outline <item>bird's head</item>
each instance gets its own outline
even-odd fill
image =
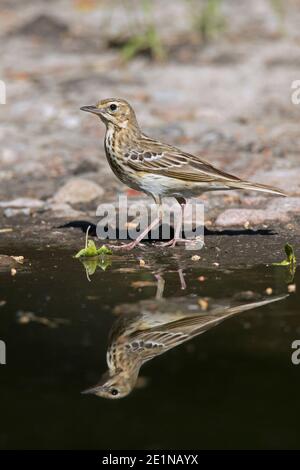
[[[131,126],[138,127],[134,111],[127,101],[122,99],[110,98],[98,102],[96,105],[86,106],[81,107],[80,109],[87,112],[90,112],[99,116],[106,126],[112,125],[119,128],[126,128]]]
[[[128,395],[133,389],[136,383],[139,371],[135,370],[132,374],[129,375],[124,373],[123,371],[117,371],[115,374],[111,375],[108,372],[104,374],[101,380],[97,385],[82,392],[84,394],[93,394],[97,396],[109,399],[115,399],[122,398]]]

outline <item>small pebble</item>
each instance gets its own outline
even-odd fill
[[[273,293],[273,289],[270,287],[268,287],[265,291],[267,295],[271,295]]]
[[[206,280],[205,276],[201,275],[203,276],[199,276],[197,279],[201,282],[204,282]]]
[[[289,293],[293,293],[296,292],[296,284],[291,284],[289,285],[288,286],[288,291]]]
[[[208,307],[208,301],[205,299],[199,299],[198,302],[199,306],[200,306],[202,311],[206,311]]]
[[[142,259],[139,260],[139,264],[142,268],[143,267],[146,265],[146,262]]]
[[[14,276],[16,275],[17,271],[15,268],[11,268],[11,275]]]
[[[11,256],[12,260],[13,259],[18,263],[23,264],[24,260],[24,256]]]
[[[22,215],[29,216],[31,212],[30,208],[22,208],[18,209],[12,208],[6,208],[4,211],[4,216],[8,218],[14,217],[20,215]]]
[[[198,261],[202,258],[198,255],[193,255],[191,258],[192,261]]]

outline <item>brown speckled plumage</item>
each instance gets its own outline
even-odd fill
[[[189,198],[200,196],[204,191],[239,189],[252,190],[284,196],[284,191],[265,185],[248,182],[219,169],[199,157],[181,150],[173,146],[154,140],[143,134],[140,129],[133,109],[125,100],[112,98],[100,101],[94,106],[86,106],[81,109],[98,115],[106,125],[105,146],[106,155],[111,168],[117,177],[125,184],[134,189],[139,190],[153,197],[156,203],[160,205],[162,197],[174,197],[179,201],[184,201]]]
[[[133,389],[136,383],[140,369],[144,363],[197,336],[216,326],[225,320],[242,312],[278,301],[287,296],[273,297],[263,300],[231,306],[219,300],[217,305],[208,302],[207,311],[202,311],[198,299],[194,299],[194,307],[193,314],[187,309],[184,298],[170,299],[166,303],[164,299],[156,300],[145,300],[135,304],[122,305],[117,308],[118,317],[111,330],[107,352],[107,360],[108,370],[102,377],[100,383],[85,392],[108,398],[121,398],[129,394]]]

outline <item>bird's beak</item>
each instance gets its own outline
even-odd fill
[[[92,106],[84,106],[80,108],[80,110],[88,112],[95,114],[102,114],[103,110],[104,109],[98,108],[94,105],[90,105]]]
[[[102,386],[101,385],[97,385],[93,387],[92,387],[81,392],[81,394],[95,394],[101,390],[102,388]]]

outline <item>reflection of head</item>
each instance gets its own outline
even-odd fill
[[[122,398],[128,395],[133,389],[136,383],[138,375],[139,370],[138,368],[133,371],[130,371],[130,374],[121,370],[114,373],[113,375],[109,375],[109,371],[104,374],[100,382],[96,386],[88,389],[82,393],[87,394],[93,394],[103,398],[114,399]]]

